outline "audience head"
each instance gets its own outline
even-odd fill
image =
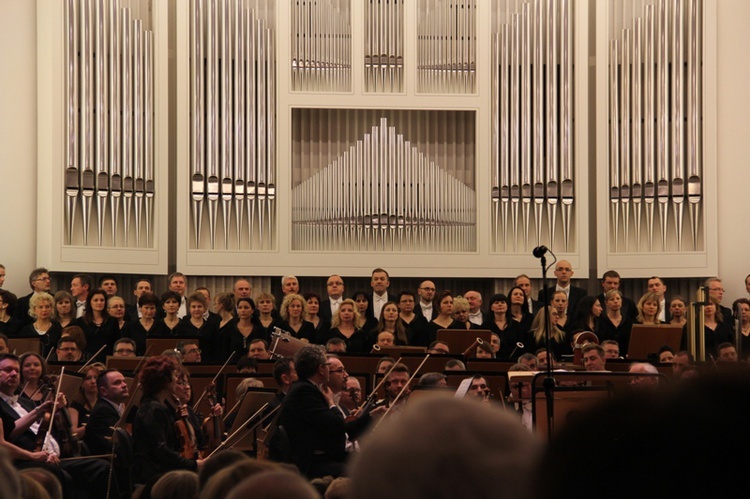
[[[533,468],[541,446],[520,424],[514,417],[495,408],[478,403],[475,399],[456,399],[438,394],[418,399],[406,405],[398,420],[392,419],[384,421],[377,434],[362,441],[362,450],[353,463],[351,497],[362,499],[393,497],[407,497],[411,499],[469,497],[476,499],[529,497]]]

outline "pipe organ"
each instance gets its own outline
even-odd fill
[[[512,276],[539,271],[530,249],[543,244],[572,263],[579,277],[586,277],[590,258],[598,258],[600,268],[617,268],[624,276],[716,273],[715,230],[706,221],[716,214],[714,93],[707,64],[716,45],[716,7],[701,0],[495,0],[184,0],[39,0],[39,241],[39,260],[55,270],[112,270],[111,262],[119,262],[123,272],[165,273],[171,266],[189,274],[318,275],[338,271],[364,275],[377,265],[401,275],[460,277]]]
[[[701,148],[703,139],[702,84],[702,0],[658,0],[649,2],[615,1],[609,12],[609,67],[608,76],[609,146],[609,214],[611,225],[610,241],[614,251],[626,253],[646,251],[700,251],[704,248],[702,218],[704,172]]]
[[[153,68],[153,34],[147,13],[140,15],[140,9],[133,10],[127,2],[98,0],[68,0],[64,3],[65,103],[65,200],[64,207],[65,245],[92,245],[116,247],[149,247],[152,243],[154,200],[157,191],[154,181],[153,119],[154,109]]]

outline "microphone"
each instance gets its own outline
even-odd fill
[[[537,258],[541,258],[548,252],[548,248],[547,247],[542,245],[537,247],[533,249],[533,256]]]

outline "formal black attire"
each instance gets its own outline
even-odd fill
[[[418,299],[414,309],[414,313],[421,317],[425,319],[426,322],[429,322],[435,319],[438,315],[438,310],[433,306],[431,310],[431,315],[428,320],[424,315],[420,300]]]
[[[626,357],[628,350],[630,337],[633,321],[629,318],[623,315],[620,324],[616,327],[604,311],[599,318],[599,330],[597,333],[600,342],[607,340],[614,340],[618,342],[621,356]]]
[[[154,398],[146,395],[142,400],[135,418],[133,429],[134,453],[134,474],[138,483],[145,483],[155,476],[159,474],[178,469],[197,470],[197,465],[196,461],[182,457],[179,453],[179,443],[174,426],[175,420],[173,411]]]
[[[84,437],[84,441],[92,455],[107,454],[112,452],[112,442],[113,428],[120,419],[120,415],[116,407],[110,402],[100,397],[89,414],[88,422]]]
[[[257,323],[254,328],[253,333],[259,335],[257,336],[263,339],[270,345],[271,340],[272,338],[271,333],[274,332],[277,327],[282,328],[283,321],[279,318],[272,318],[272,320],[267,326],[263,326],[259,318]]]
[[[189,314],[180,321],[179,325],[175,329],[177,336],[185,338],[198,338],[200,343],[200,348],[203,353],[204,362],[207,360],[213,360],[216,351],[220,351],[218,335],[218,324],[204,319],[201,327],[197,327],[191,322]]]
[[[622,302],[620,311],[623,316],[628,317],[634,324],[638,314],[637,305],[634,301],[627,297],[626,298],[623,294],[622,298]],[[601,306],[604,308],[605,306],[605,295],[600,293],[597,297]],[[666,302],[668,307],[668,302]]]
[[[588,294],[585,289],[571,285],[568,290],[568,299],[567,314],[572,315],[576,311],[578,302]],[[547,288],[548,298],[551,301],[556,289],[556,285]],[[544,299],[543,289],[538,292],[538,301],[543,303]],[[605,303],[601,303],[603,307]]]
[[[553,337],[549,348],[557,360],[561,359],[563,355],[568,356],[573,355],[573,351],[571,343],[572,338],[571,334],[564,330],[565,334],[561,341],[559,341]],[[527,336],[527,343],[525,343],[525,351],[531,353],[535,354],[538,349],[546,347],[546,337],[542,337],[538,342],[533,332],[530,332]]]
[[[293,336],[299,339],[305,339],[312,343],[315,336],[315,328],[314,324],[308,321],[303,320],[299,330],[295,331],[289,324],[288,322],[284,321],[280,322],[278,327],[283,330],[289,332]]]
[[[327,324],[329,329],[332,321],[331,302],[330,297],[320,302],[319,308],[318,315],[321,319],[323,321]],[[345,298],[342,296],[341,301]]]
[[[30,306],[30,300],[33,296],[35,292],[33,292],[25,296],[18,298],[15,308],[12,315],[21,322],[22,327],[26,325],[35,321],[34,317],[29,314]]]
[[[420,346],[428,346],[437,339],[437,331],[444,329],[466,329],[466,325],[454,319],[448,327],[444,327],[438,324],[433,320],[426,325],[422,337],[416,339],[415,345]]]
[[[112,355],[114,343],[120,338],[120,334],[118,322],[115,318],[109,317],[98,326],[93,322],[87,322],[83,316],[74,321],[74,324],[81,327],[85,335],[86,341],[86,347],[84,352],[89,355],[95,354],[102,346],[106,346],[103,352],[99,355],[98,359],[103,361],[107,355]]]
[[[133,339],[136,344],[136,355],[141,356],[145,354],[146,350],[146,339],[154,337],[161,337],[170,336],[169,331],[163,321],[155,318],[150,329],[146,330],[139,319],[126,323],[122,331],[122,337]],[[152,356],[155,353],[151,352]]]
[[[279,422],[288,436],[292,461],[304,475],[311,479],[327,475],[338,476],[343,474],[346,457],[346,431],[344,417],[337,407],[329,407],[324,396],[316,385],[308,380],[299,380],[293,384],[283,401]]]
[[[13,464],[20,468],[33,467],[42,467],[53,473],[62,482],[65,493],[84,497],[87,491],[92,498],[106,497],[107,482],[109,471],[109,465],[106,461],[93,458],[61,462],[59,467],[51,466],[40,466],[40,463],[27,461],[17,461]],[[36,448],[36,434],[29,429],[15,437],[10,437],[15,427],[15,423],[21,416],[4,400],[0,398],[0,414],[6,439],[11,443],[32,453]],[[18,397],[18,404],[29,413],[36,407],[31,400]]]
[[[338,327],[329,329],[321,338],[320,344],[326,344],[329,339],[336,338],[340,338],[346,342],[346,353],[370,353],[372,345],[368,345],[369,339],[367,332],[361,329],[356,329],[350,338],[341,333]]]
[[[18,337],[20,332],[25,326],[25,322],[13,316],[10,316],[8,321],[4,322],[0,321],[0,333],[4,334],[10,338]],[[33,323],[33,317],[32,320]]]
[[[415,310],[415,318],[410,322],[405,322],[402,317],[402,321],[406,329],[409,345],[415,345],[417,340],[417,339],[425,337],[428,322],[423,315]]]
[[[718,322],[716,328],[712,331],[708,326],[704,326],[704,341],[706,353],[715,356],[717,355],[716,349],[721,343],[728,342],[734,344],[734,330],[728,322],[722,321],[723,322]],[[687,340],[688,328],[686,324],[683,328],[683,337],[681,347],[683,350],[687,349]]]
[[[485,323],[485,328],[499,335],[500,339],[500,348],[495,356],[499,359],[508,359],[512,355],[516,358],[526,351],[527,343],[526,333],[522,330],[519,322],[511,319],[506,319],[506,327],[501,330],[497,325],[495,321],[491,320]],[[524,344],[524,349],[517,346],[518,342]]]
[[[23,327],[16,337],[21,338],[39,338],[43,349],[43,355],[45,358],[52,348],[57,346],[57,344],[61,336],[62,329],[59,323],[55,321],[52,321],[52,325],[44,334],[40,334],[34,327],[33,322]]]
[[[245,337],[237,328],[237,321],[230,321],[220,332],[222,348],[222,355],[224,359],[228,359],[232,352],[235,352],[235,360],[247,356],[250,343],[256,339],[266,339],[262,337],[263,331],[253,319],[253,328],[250,334]]]

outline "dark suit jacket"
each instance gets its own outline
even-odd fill
[[[28,451],[34,451],[36,444],[36,435],[28,429],[21,434],[15,437],[9,437],[15,428],[15,423],[20,417],[18,413],[7,403],[2,399],[0,399],[0,414],[2,420],[5,439],[19,447]],[[35,404],[30,399],[19,397],[18,401],[21,406],[29,412],[35,409]]]
[[[579,301],[587,295],[587,293],[585,289],[574,286],[571,285],[569,290],[568,299],[568,305],[567,312],[568,316],[572,316],[575,312]],[[550,302],[556,289],[556,286],[547,287],[548,299]],[[544,301],[544,297],[543,290],[540,290],[538,294],[538,300],[543,303]]]
[[[420,316],[424,317],[420,301],[417,298],[417,303],[415,304],[414,313]],[[431,317],[427,318],[425,318],[427,322],[430,322],[436,318],[438,314],[438,312],[434,306],[433,306],[432,310]]]
[[[112,404],[101,398],[99,398],[91,411],[84,438],[84,441],[87,445],[92,455],[107,454],[112,452],[112,443],[113,427],[119,421],[120,417],[117,411]]]
[[[346,456],[345,447],[346,441],[344,417],[337,407],[329,408],[325,398],[316,385],[308,380],[299,380],[293,384],[283,401],[279,424],[283,426],[289,439],[292,462],[299,467],[301,472],[310,478],[320,477],[329,474],[336,476],[342,473]]]

